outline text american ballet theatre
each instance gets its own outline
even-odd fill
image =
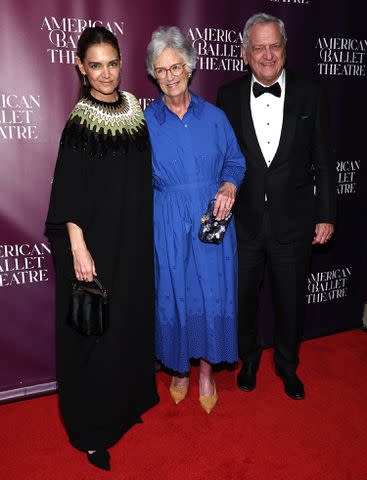
[[[10,244],[0,245],[0,287],[8,287],[43,282],[49,281],[48,272],[46,265],[46,257],[50,257],[51,253],[49,245],[45,243],[22,243],[20,244]]]
[[[124,22],[115,20],[107,21],[103,21],[99,19],[69,18],[65,17],[61,18],[50,16],[52,17],[44,17],[41,26],[41,30],[48,32],[48,47],[46,50],[52,63],[67,64],[75,64],[76,51],[78,39],[85,28],[90,27],[103,26],[117,36],[122,36],[124,33]]]

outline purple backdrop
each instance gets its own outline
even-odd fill
[[[338,174],[338,224],[335,238],[328,246],[314,248],[312,271],[309,278],[308,309],[305,337],[321,335],[360,325],[365,288],[364,226],[361,213],[365,204],[364,125],[362,114],[367,105],[365,92],[367,61],[367,45],[365,23],[348,2],[305,0],[234,0],[227,2],[212,0],[185,0],[152,2],[148,0],[103,0],[74,1],[68,0],[3,0],[0,40],[2,47],[2,77],[0,93],[0,193],[0,302],[1,322],[0,345],[0,401],[55,390],[54,341],[54,276],[49,247],[43,233],[52,176],[61,132],[67,117],[77,98],[78,84],[73,62],[77,38],[86,26],[103,24],[115,33],[120,43],[123,59],[123,73],[121,88],[133,92],[140,100],[144,108],[158,93],[145,71],[145,50],[152,31],[159,25],[179,25],[198,51],[199,63],[191,88],[210,101],[215,101],[217,87],[241,74],[245,67],[240,57],[240,33],[247,17],[258,11],[266,11],[284,18],[288,34],[288,67],[322,79],[329,96],[336,167]],[[273,316],[268,288],[265,284],[260,312],[261,332],[264,345],[270,345],[273,325]]]

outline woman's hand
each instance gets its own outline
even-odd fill
[[[93,258],[88,250],[85,245],[85,247],[79,248],[75,250],[72,249],[73,258],[74,264],[74,269],[76,277],[79,281],[85,281],[89,282],[93,281],[93,277],[97,275]]]
[[[236,190],[237,190],[236,186],[229,182],[224,181],[222,184],[217,193],[215,197],[216,200],[214,208],[213,213],[217,220],[222,220],[228,216],[231,210],[235,200],[236,196]]]
[[[93,277],[97,275],[94,261],[85,243],[82,229],[77,225],[73,223],[69,222],[66,224],[70,240],[71,248],[73,257],[74,269],[76,278],[80,281],[85,281],[89,282],[93,281]]]

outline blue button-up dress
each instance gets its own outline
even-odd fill
[[[154,221],[155,274],[156,292],[156,357],[167,367],[177,372],[189,372],[189,358],[203,358],[213,363],[224,361],[232,362],[237,360],[237,251],[234,220],[230,224],[221,245],[201,243],[198,237],[201,217],[205,212],[209,202],[215,195],[222,181],[228,181],[239,187],[244,177],[245,161],[228,120],[223,111],[191,93],[191,101],[187,112],[182,119],[168,109],[161,98],[154,101],[145,111],[153,151]]]

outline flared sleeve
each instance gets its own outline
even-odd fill
[[[89,220],[89,208],[90,188],[88,178],[88,153],[72,146],[68,140],[68,124],[64,130],[60,143],[59,151],[53,179],[49,208],[46,223],[46,232],[49,236],[66,231],[65,225],[68,221],[77,224],[84,231],[87,227]]]

